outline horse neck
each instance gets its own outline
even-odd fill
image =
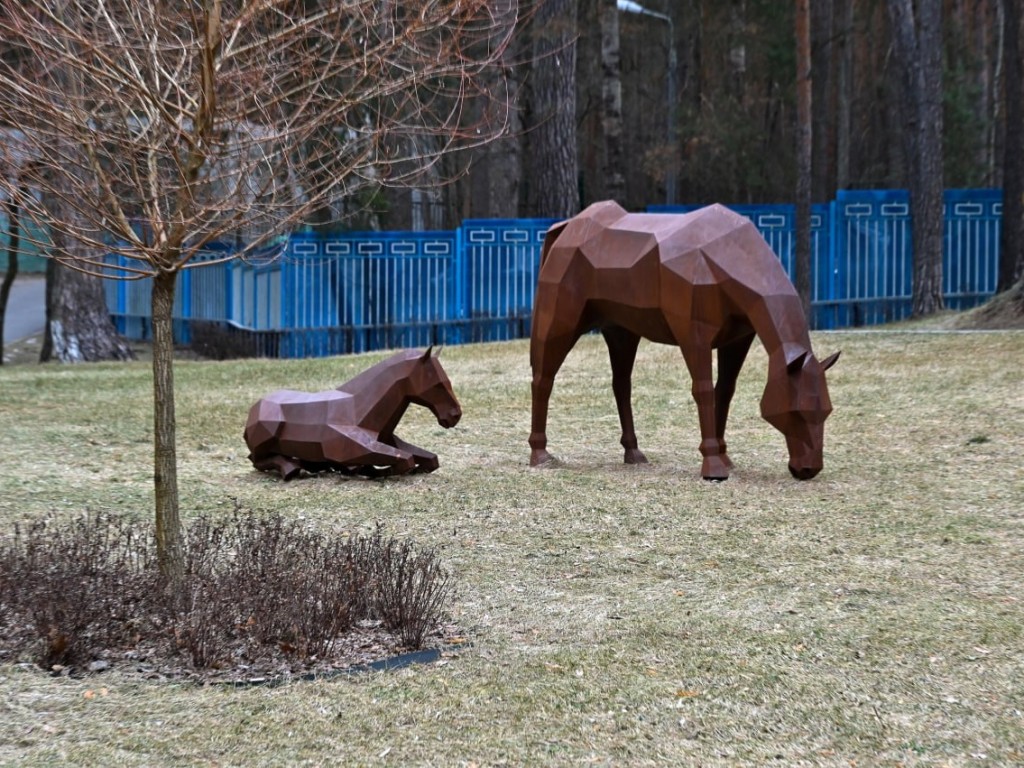
[[[392,365],[376,366],[360,374],[339,388],[353,395],[356,400],[357,419],[360,426],[384,436],[390,436],[405,413],[411,400],[408,385],[408,369],[407,361],[398,361]]]
[[[788,350],[796,349],[810,351],[811,347],[809,331],[802,303],[794,290],[792,294],[772,295],[770,300],[760,296],[756,307],[748,315],[755,332],[761,341],[769,356],[770,365],[785,364]]]

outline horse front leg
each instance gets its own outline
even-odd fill
[[[723,458],[723,450],[716,426],[715,405],[715,389],[712,376],[712,352],[710,343],[696,342],[682,347],[683,355],[692,379],[691,392],[696,404],[701,435],[700,452],[703,458],[701,472],[703,478],[707,480],[722,481],[728,479],[730,466],[727,460]]]
[[[412,473],[427,473],[435,471],[439,466],[439,460],[436,454],[402,440],[396,435],[392,435],[392,443],[397,449],[407,452],[412,455],[415,463]]]
[[[324,446],[324,458],[334,466],[343,467],[355,474],[365,474],[369,476],[382,476],[407,474],[415,468],[414,456],[408,452],[392,446],[378,439],[377,433],[361,427],[344,426],[335,428],[337,435]]]
[[[634,424],[631,400],[631,378],[640,337],[619,326],[611,326],[601,330],[608,348],[612,371],[612,387],[622,429],[621,444],[624,449],[624,462],[628,464],[638,464],[647,463],[647,458],[639,449]]]
[[[715,389],[715,414],[716,436],[719,442],[720,456],[729,469],[733,468],[733,463],[727,453],[727,448],[724,436],[732,398],[735,392],[738,377],[755,335],[751,335],[720,347],[718,351],[718,377]]]

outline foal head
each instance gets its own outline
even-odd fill
[[[761,402],[762,416],[785,436],[789,455],[789,469],[793,477],[802,480],[813,478],[821,471],[823,464],[823,447],[824,423],[832,409],[824,372],[835,363],[839,356],[838,352],[819,362],[809,350],[804,350],[789,359],[785,365],[769,366],[769,378]]]
[[[409,397],[411,402],[428,408],[436,417],[440,426],[447,428],[455,426],[461,418],[462,413],[460,405],[453,391],[451,383],[437,356],[432,354],[432,346],[414,360],[408,376]]]

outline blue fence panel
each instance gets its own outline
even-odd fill
[[[903,190],[840,191],[835,202],[835,217],[838,224],[835,251],[838,258],[836,305],[837,327],[871,325],[905,319],[912,313],[913,259],[909,194]],[[947,190],[945,194],[943,288],[946,305],[953,309],[965,309],[982,302],[994,293],[998,274],[999,242],[1002,196],[1000,190]]]
[[[465,322],[461,339],[468,342],[506,340],[528,336],[541,249],[547,231],[555,219],[535,219],[501,220],[467,220],[459,230],[460,252],[463,260],[464,286],[460,311]]]
[[[994,189],[978,190],[947,190],[945,194],[945,231],[943,277],[943,290],[947,307],[953,309],[966,309],[984,302],[995,292],[998,280],[998,268],[1000,252],[1000,232],[1003,202],[1001,190]]]
[[[841,191],[837,196],[835,216],[836,220],[837,285],[833,303],[837,327],[869,325],[899,320],[909,316],[911,309],[912,274],[911,263],[911,225],[908,193],[902,190]]]
[[[322,356],[383,348],[511,339],[528,335],[543,238],[553,219],[469,220],[456,232],[369,232],[322,236],[301,232],[253,257],[191,268],[180,275],[174,311],[176,339],[201,343],[213,331],[225,333],[249,353],[286,357]],[[815,328],[831,328],[873,324],[901,319],[910,314],[912,274],[910,210],[906,191],[842,191],[832,204],[812,207],[812,300]],[[944,289],[948,306],[966,309],[994,293],[998,270],[1001,194],[999,190],[951,190],[946,193]],[[109,281],[106,286],[107,303],[120,331],[131,338],[149,339],[150,279],[125,282]],[[793,205],[739,205],[731,208],[752,219],[792,278],[795,242]],[[197,261],[214,261],[230,254],[230,246],[212,248]],[[699,206],[651,206],[653,213],[686,212]],[[111,256],[113,270],[128,263]]]
[[[281,329],[280,355],[287,357],[349,353],[382,348],[422,346],[447,341],[448,326],[455,317],[455,238],[452,232],[364,232],[323,237],[310,234],[294,234],[280,263],[284,313]]]

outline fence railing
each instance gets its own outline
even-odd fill
[[[348,233],[321,237],[302,233],[291,235],[281,257],[271,261],[232,261],[188,270],[181,275],[175,306],[176,330],[180,342],[238,347],[243,353],[285,357],[321,356],[386,348],[512,339],[527,336],[542,242],[551,219],[519,220],[468,220],[456,231]],[[812,213],[812,303],[815,328],[834,328],[875,324],[904,318],[910,315],[912,267],[909,207],[906,191],[842,191],[831,204],[814,206]],[[967,309],[995,293],[1002,198],[999,190],[952,190],[945,193],[944,286],[947,306]],[[149,336],[149,281],[128,283],[107,283],[108,306],[122,333],[141,340]],[[731,206],[754,222],[792,277],[795,242],[793,205]],[[681,212],[697,206],[651,206],[651,212]]]

